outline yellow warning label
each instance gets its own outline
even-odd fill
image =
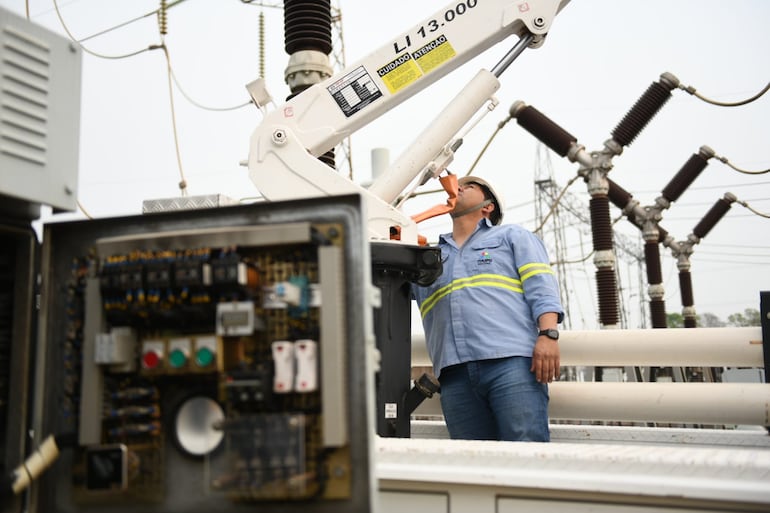
[[[387,87],[391,94],[393,94],[419,79],[423,74],[419,67],[412,58],[409,53],[405,53],[376,71]]]
[[[443,34],[434,40],[424,45],[416,51],[412,52],[412,56],[423,71],[426,74],[438,67],[456,55],[455,51]]]

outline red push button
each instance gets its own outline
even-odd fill
[[[144,353],[142,357],[142,364],[145,369],[152,369],[157,368],[160,363],[160,357],[156,351],[151,350]]]

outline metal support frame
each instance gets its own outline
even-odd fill
[[[0,211],[0,257],[3,261],[0,267],[4,267],[0,273],[0,294],[2,301],[0,312],[4,325],[0,340],[2,359],[0,363],[0,398],[4,403],[0,409],[0,432],[3,436],[0,440],[0,466],[10,470],[24,460],[28,443],[28,417],[31,406],[30,383],[31,364],[34,360],[34,340],[36,336],[36,317],[35,306],[37,267],[39,248],[31,225],[27,220],[13,219]],[[23,501],[20,496],[8,496],[0,500],[0,511],[5,512],[21,511]],[[0,194],[0,203],[8,199]],[[36,205],[28,204],[33,210]]]
[[[381,307],[374,310],[374,328],[377,347],[380,352],[380,370],[376,378],[376,420],[377,434],[386,437],[409,437],[411,412],[419,403],[415,404],[414,394],[410,394],[411,362],[411,297],[410,282],[431,283],[441,274],[440,250],[435,248],[401,245],[390,243],[371,243],[373,284],[381,290]]]

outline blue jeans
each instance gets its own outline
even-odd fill
[[[548,386],[536,381],[535,376],[530,370],[531,357],[510,357],[498,359],[475,361],[451,366],[443,369],[439,379],[441,387],[440,399],[450,438],[457,439],[526,441],[548,442],[550,438],[548,424]]]

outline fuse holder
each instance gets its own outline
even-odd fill
[[[295,389],[297,392],[308,393],[318,390],[317,353],[317,342],[309,339],[301,339],[296,341],[294,345],[296,366]]]
[[[293,390],[294,378],[294,346],[292,342],[288,341],[276,341],[271,344],[274,368],[273,390],[277,393],[288,393]]]

